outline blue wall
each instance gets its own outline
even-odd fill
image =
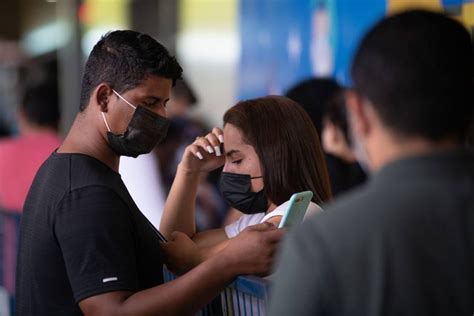
[[[241,39],[240,86],[240,98],[248,98],[277,92],[294,82],[295,78],[311,75],[311,67],[309,63],[309,47],[310,21],[311,1],[289,1],[283,0],[279,1],[265,0],[261,1],[249,0],[242,0],[240,10]],[[300,58],[297,60],[290,58],[287,48],[288,39],[292,33],[300,41],[301,49]]]
[[[241,53],[239,87],[239,98],[244,99],[270,94],[281,94],[298,81],[314,75],[311,58],[311,46],[316,39],[312,34],[312,20],[315,12],[319,10],[326,10],[330,22],[329,46],[332,52],[333,66],[330,75],[335,76],[341,83],[349,84],[348,71],[355,47],[363,34],[375,21],[384,16],[386,10],[385,1],[381,0],[281,0],[240,0],[240,13]]]

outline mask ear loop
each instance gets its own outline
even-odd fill
[[[133,108],[135,110],[136,110],[136,106],[133,105],[124,98],[117,92],[113,89],[112,90],[114,94],[115,94],[122,100],[127,104]],[[101,112],[103,119],[108,131],[111,132],[111,130],[109,126],[105,117],[105,116],[104,112]]]
[[[111,130],[109,126],[105,117],[105,116],[104,112],[101,112],[103,119],[108,131],[111,132]]]
[[[136,110],[136,106],[133,105],[128,101],[124,98],[117,92],[113,89],[111,90],[122,100],[134,109]]]

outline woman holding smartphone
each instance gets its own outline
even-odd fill
[[[319,205],[331,199],[330,184],[326,167],[316,130],[309,117],[300,105],[283,96],[268,96],[239,102],[224,114],[224,129],[214,128],[212,132],[203,137],[199,137],[186,148],[166,203],[160,227],[160,231],[171,241],[167,251],[186,253],[188,267],[181,267],[185,270],[223,249],[226,245],[226,241],[234,237],[247,227],[266,221],[278,226],[288,201],[293,193],[308,190],[313,192],[313,198],[307,213],[311,215],[320,211]],[[244,214],[235,222],[225,227],[197,233],[195,227],[194,208],[200,175],[215,169],[224,166],[220,181],[221,192],[230,205]],[[181,247],[171,247],[174,242]]]

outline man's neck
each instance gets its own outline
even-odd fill
[[[370,160],[370,165],[372,170],[377,171],[386,165],[392,162],[403,158],[445,150],[459,146],[459,143],[453,138],[448,138],[438,141],[433,141],[420,137],[405,137],[401,138],[385,133],[379,133],[380,136],[373,140],[367,149]]]
[[[118,171],[120,158],[110,149],[104,136],[100,134],[100,131],[98,130],[83,117],[84,114],[79,113],[77,116],[70,130],[63,143],[58,149],[58,153],[78,153],[87,155],[97,159],[105,164],[117,173]]]

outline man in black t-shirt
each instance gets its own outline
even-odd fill
[[[160,235],[140,212],[127,191],[118,173],[119,160],[122,155],[135,157],[148,152],[165,136],[168,125],[165,109],[173,83],[181,77],[182,69],[174,58],[170,56],[165,48],[150,37],[133,31],[116,31],[107,34],[95,45],[86,64],[82,87],[80,110],[63,144],[49,158],[38,171],[27,198],[21,223],[16,292],[18,315],[181,315],[192,313],[211,300],[238,274],[269,273],[272,252],[283,233],[265,224],[251,228],[236,238],[220,253],[174,281],[163,285],[162,266],[165,259],[160,247]]]
[[[307,221],[285,241],[275,280],[270,306],[270,315],[362,315],[366,316],[425,315],[474,315],[474,155],[463,147],[465,136],[474,110],[473,68],[473,49],[469,33],[460,23],[441,14],[426,11],[416,10],[396,14],[377,23],[364,38],[355,56],[352,67],[353,90],[346,93],[347,105],[354,139],[360,146],[359,159],[366,158],[373,175],[367,183],[326,206],[324,213]]]

